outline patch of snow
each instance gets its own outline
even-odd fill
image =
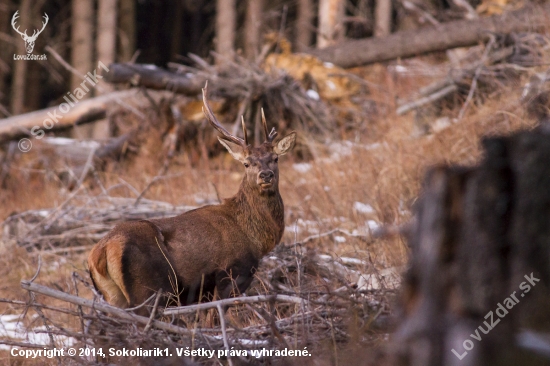
[[[366,214],[370,214],[375,213],[375,211],[371,205],[356,201],[353,206],[356,211],[362,213]]]
[[[452,125],[452,122],[450,118],[448,117],[441,117],[443,118],[439,118],[433,123],[432,128],[433,132],[437,132],[436,133],[444,130]]]
[[[323,188],[325,192],[326,192],[330,191],[330,187],[328,186],[324,186]]]
[[[367,227],[371,230],[374,230],[380,227],[380,224],[378,223],[374,220],[370,220],[366,221],[366,223]]]
[[[334,68],[334,64],[329,62],[323,62],[323,66],[327,68]]]
[[[312,169],[312,165],[309,163],[297,163],[293,164],[293,169],[301,173],[305,173]]]
[[[372,150],[377,149],[383,146],[387,146],[387,143],[385,142],[383,143],[374,143],[366,145],[363,145],[363,148],[366,150]]]
[[[302,231],[301,228],[296,225],[291,225],[293,226],[285,226],[285,231],[288,233],[300,233]]]
[[[27,330],[24,325],[19,315],[0,315],[0,337],[10,339],[17,342],[23,342],[48,346],[51,344],[50,336],[46,333],[37,333],[37,331],[46,331],[46,327],[42,326]],[[78,342],[73,338],[67,337],[59,335],[53,335],[53,337],[57,347],[70,347]],[[10,350],[13,346],[0,344],[0,350]]]
[[[326,83],[327,87],[332,90],[336,90],[336,85],[331,80],[327,80]]]
[[[61,265],[66,263],[66,258],[62,257],[61,256],[58,260],[51,262],[51,263],[48,268],[49,271],[58,271],[61,266]]]
[[[43,137],[43,141],[51,145],[64,146],[75,145],[86,148],[95,149],[100,148],[100,143],[96,141],[90,140],[83,140],[81,141],[70,138],[60,137]]]
[[[345,237],[343,236],[334,236],[334,239],[336,242],[343,243],[347,241]]]
[[[311,99],[315,100],[319,100],[320,98],[320,96],[318,92],[312,89],[310,89],[306,91],[307,96]]]
[[[395,71],[399,73],[404,73],[408,72],[408,70],[405,66],[401,65],[395,65],[394,68]]]

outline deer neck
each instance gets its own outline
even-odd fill
[[[233,199],[234,204],[236,205],[235,209],[237,221],[250,238],[256,245],[257,253],[262,256],[266,254],[274,248],[279,242],[282,236],[284,229],[284,207],[283,202],[278,190],[269,194],[260,194],[256,187],[250,187],[244,178],[239,191]]]

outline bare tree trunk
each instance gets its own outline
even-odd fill
[[[119,8],[120,50],[119,52],[120,56],[120,61],[127,62],[131,60],[136,48],[136,15],[135,0],[119,0]]]
[[[343,17],[344,9],[344,0],[319,0],[319,33],[317,39],[317,48],[323,48],[333,44],[337,38],[342,35],[343,31],[341,22]]]
[[[117,13],[117,0],[99,0],[98,3],[96,48],[97,57],[97,61],[109,65],[115,62],[116,52]],[[110,137],[109,128],[109,121],[105,119],[92,125],[93,131],[91,136],[95,139],[104,139]],[[101,90],[97,90],[95,94],[102,94],[110,92],[114,90],[112,85],[106,83],[101,85]]]
[[[25,93],[25,111],[30,111],[35,110],[40,108],[42,85],[40,82],[42,67],[38,62],[32,62],[28,63],[27,70],[27,83],[28,87]],[[36,45],[34,49],[37,49]]]
[[[377,37],[383,37],[388,35],[391,33],[392,17],[392,0],[376,0],[375,9],[375,18],[374,35]]]
[[[71,43],[71,65],[82,74],[93,71],[93,48],[94,4],[93,0],[72,0],[72,20]],[[73,137],[78,138],[86,138],[92,136],[92,130],[91,126],[82,126],[73,129]],[[71,91],[77,88],[82,81],[78,75],[71,74]],[[82,99],[89,97],[91,93],[87,93]]]
[[[171,49],[170,56],[174,61],[176,56],[182,52],[183,22],[182,18],[183,16],[184,5],[182,1],[175,1],[174,8],[172,16],[172,26]]]
[[[19,114],[24,112],[27,71],[28,62],[26,61],[19,60],[13,62],[13,75],[11,101],[11,114]],[[28,0],[22,0],[19,10],[20,17],[17,19],[20,29],[29,29],[31,26],[31,13],[30,8],[31,2]],[[16,53],[21,55],[26,54],[25,45],[22,39],[17,35]]]
[[[313,26],[313,19],[314,15],[313,10],[313,0],[298,0],[298,11],[296,25],[296,47],[298,51],[302,51],[306,49],[310,46],[311,42],[311,38]]]
[[[97,35],[96,44],[97,60],[102,62],[103,64],[108,65],[115,62],[116,52],[117,13],[117,0],[99,0],[98,3],[97,26]],[[108,85],[102,85],[103,88],[108,88]]]
[[[235,33],[236,25],[236,0],[216,0],[216,35],[215,50],[220,56],[231,58],[234,52]],[[217,63],[223,63],[223,59],[217,59]]]
[[[247,58],[251,60],[255,59],[258,53],[260,45],[262,17],[263,0],[247,0],[247,6],[246,17],[244,29],[245,47],[245,54]]]

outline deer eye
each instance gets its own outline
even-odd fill
[[[245,166],[243,167],[247,168],[251,165],[250,164],[246,162],[242,164]]]
[[[276,156],[273,161],[276,163],[277,163],[279,159],[278,156]]]

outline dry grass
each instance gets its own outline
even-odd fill
[[[398,117],[392,112],[395,106],[389,102],[399,96],[405,96],[431,80],[424,76],[401,76],[378,65],[356,71],[378,86],[372,88],[368,98],[387,107],[388,113],[381,113],[360,129],[341,133],[345,141],[336,140],[328,144],[322,144],[309,137],[307,131],[299,131],[301,142],[312,152],[313,160],[299,161],[291,156],[281,159],[281,191],[285,201],[287,229],[282,241],[287,244],[336,228],[364,231],[371,220],[381,224],[402,224],[410,218],[411,208],[420,191],[421,180],[427,167],[437,164],[473,164],[480,159],[480,140],[483,135],[505,134],[518,129],[534,127],[535,122],[527,118],[519,101],[523,79],[478,105],[473,105],[463,119],[439,132],[415,137],[415,122],[412,114]],[[192,165],[185,153],[175,157],[167,174],[156,182],[146,194],[147,199],[169,202],[175,205],[195,205],[218,200],[216,196],[228,197],[238,190],[241,174],[241,166],[225,155]],[[35,251],[28,252],[8,241],[0,242],[0,298],[26,300],[28,295],[20,289],[20,280],[31,278],[36,269],[39,253],[44,263],[37,283],[63,289],[74,289],[73,271],[86,278],[86,251],[55,254]],[[59,157],[38,156],[32,152],[24,156],[18,155],[11,163],[7,189],[0,191],[0,221],[13,213],[33,209],[56,207],[71,194],[49,170],[44,168],[43,159],[63,159]],[[91,197],[101,194],[101,186],[108,190],[110,196],[135,198],[156,175],[162,160],[155,151],[161,151],[160,144],[150,146],[130,161],[112,164],[107,170],[86,181],[80,196]],[[390,238],[367,244],[354,238],[331,236],[309,242],[308,247],[324,254],[357,258],[370,263],[367,272],[392,267],[403,268],[407,261],[407,248],[402,238]],[[340,358],[343,363],[365,351],[360,341],[341,345]],[[364,331],[373,336],[373,331],[357,328],[352,317],[347,320],[348,332],[360,340]],[[232,319],[243,327],[258,323],[260,319],[232,314]],[[65,326],[80,328],[73,317],[56,315],[56,322]],[[0,314],[20,312],[15,306],[0,304]],[[385,337],[383,332],[368,339],[370,346],[382,343]],[[0,350],[0,362],[6,364],[17,362]],[[333,345],[328,341],[318,347],[319,353],[324,347],[330,355]],[[358,202],[372,206],[372,213],[357,208]],[[457,109],[442,111],[445,115],[456,116],[461,103],[457,103]],[[41,297],[43,303],[60,306],[60,302]],[[33,151],[40,151],[38,144]],[[206,327],[205,319],[200,327]]]

